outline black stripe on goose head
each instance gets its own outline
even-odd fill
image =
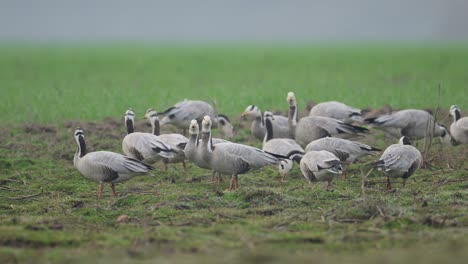
[[[86,145],[84,137],[84,134],[82,133],[78,135],[79,149],[80,149],[79,151],[80,153],[79,157],[81,158],[85,156],[86,154]]]
[[[404,136],[400,139],[400,143],[403,145],[411,145],[411,142],[409,138],[405,136]]]

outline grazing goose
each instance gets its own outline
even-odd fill
[[[403,185],[405,185],[407,178],[411,176],[417,169],[421,167],[422,163],[422,156],[418,149],[412,146],[410,141],[408,137],[404,136],[400,138],[399,144],[393,144],[388,147],[384,152],[380,158],[375,164],[375,166],[384,172],[386,176],[387,182],[387,189],[390,190],[391,189],[390,176],[395,178],[399,177],[403,178]]]
[[[468,117],[461,117],[461,112],[457,105],[453,105],[450,109],[450,114],[453,118],[453,122],[450,127],[450,132],[453,138],[457,143],[462,144],[468,144]]]
[[[219,134],[224,138],[228,139],[232,138],[235,134],[235,130],[228,117],[222,114],[219,114],[217,118],[218,128]]]
[[[259,140],[263,141],[266,133],[265,123],[264,120],[264,116],[261,110],[257,106],[253,105],[249,105],[242,114],[241,117],[249,116],[254,118],[251,127],[251,133],[253,137]],[[288,120],[286,117],[278,115],[274,115],[272,119],[273,121],[273,138],[285,138],[289,137]]]
[[[201,158],[201,148],[197,148],[200,144],[201,140],[198,139],[199,135],[199,126],[197,120],[193,119],[189,127],[189,137],[188,142],[184,148],[184,152],[187,159],[192,162],[199,167],[206,169],[210,169],[209,164]],[[214,138],[213,137],[212,141],[214,145],[223,142],[230,142],[222,139]],[[215,171],[212,171],[211,183],[214,183]],[[218,172],[218,183],[222,182],[221,176]]]
[[[293,92],[289,92],[287,98],[289,105],[289,112],[288,116],[289,122],[289,130],[295,134],[296,143],[304,147],[311,142],[317,139],[331,136],[343,138],[350,138],[363,135],[369,133],[368,129],[361,127],[347,124],[339,120],[327,117],[317,116],[309,116],[301,118],[297,123],[297,104],[295,96]]]
[[[266,111],[264,115],[266,131],[262,149],[267,152],[270,153],[286,157],[289,157],[293,160],[299,162],[305,152],[303,148],[293,139],[289,138],[273,138],[273,133],[272,112]],[[279,169],[281,177],[281,182],[286,182],[285,178],[287,174],[293,166],[293,162],[282,161],[279,165]]]
[[[278,164],[279,160],[278,158],[257,148],[241,144],[229,142],[226,143],[212,144],[211,135],[211,118],[206,115],[202,122],[202,142],[200,147],[202,151],[201,155],[203,160],[207,161],[212,170],[219,172],[218,173],[231,175],[230,187],[225,191],[231,191],[239,187],[238,182],[237,175],[244,173],[251,169],[255,169],[274,164]]]
[[[323,150],[321,151],[310,151],[305,154],[301,160],[300,165],[300,169],[304,176],[310,184],[314,181],[328,181],[327,189],[330,189],[332,179],[342,173],[342,169],[340,160],[335,155],[327,151]]]
[[[360,123],[365,122],[361,114],[361,110],[347,105],[343,103],[334,101],[330,101],[328,102],[323,102],[316,105],[309,111],[309,116],[320,116],[327,117],[339,120],[344,122],[350,124],[355,121]]]
[[[399,137],[405,136],[412,140],[422,139],[426,137],[428,128],[434,126],[434,119],[431,114],[423,110],[411,109],[397,111],[391,114],[382,115],[375,118],[368,118],[364,121],[371,124],[375,127],[383,130],[395,137],[401,138]],[[446,144],[450,144],[451,138],[445,127],[437,123],[434,130],[434,136],[440,137],[442,143]]]
[[[184,149],[188,141],[186,137],[178,133],[160,134],[160,123],[159,119],[158,114],[154,109],[150,108],[146,112],[144,116],[150,123],[152,127],[152,134],[159,137],[159,139],[172,149],[174,150],[174,158],[166,158],[162,159],[164,164],[164,170],[167,171],[167,163],[182,163],[184,170],[185,174],[187,174],[187,166],[186,168]]]
[[[151,164],[163,159],[171,159],[175,157],[175,151],[163,142],[160,137],[149,133],[134,132],[134,121],[135,115],[134,110],[130,109],[125,112],[125,123],[128,133],[125,137],[122,142],[122,148],[125,155],[143,162]]]
[[[344,181],[346,178],[346,173],[348,169],[350,164],[360,157],[368,155],[375,155],[375,151],[381,151],[380,149],[358,142],[339,138],[327,137],[325,138],[317,139],[308,144],[306,148],[306,152],[311,151],[319,151],[324,150],[328,151],[332,153],[339,158],[342,162],[346,162],[346,166],[343,172],[342,177]]]
[[[139,161],[117,153],[106,151],[99,151],[87,153],[86,148],[84,133],[80,128],[76,128],[74,135],[78,147],[73,160],[74,165],[83,176],[94,181],[99,182],[98,194],[98,198],[102,197],[104,183],[110,183],[111,188],[114,196],[116,196],[115,188],[114,184],[128,180],[134,176],[150,174],[150,171],[154,169],[153,167]]]

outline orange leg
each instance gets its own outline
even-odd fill
[[[238,180],[238,176],[237,175],[233,176],[235,177],[235,182],[234,180],[235,185],[235,189],[238,189],[239,187]]]
[[[346,163],[345,169],[344,170],[342,174],[342,180],[345,181],[346,181],[347,172],[350,165],[350,163]]]
[[[215,178],[215,173],[216,173],[213,169],[210,180],[210,184],[212,184],[216,181],[214,180]]]
[[[222,177],[221,173],[218,172],[218,184],[220,184],[224,182]]]
[[[102,196],[104,184],[101,182],[99,183],[98,192],[98,198],[100,199]]]
[[[166,162],[162,163],[164,164],[164,171],[167,172],[168,168],[168,167]]]
[[[115,187],[114,183],[111,183],[110,186],[112,190],[113,196],[114,197],[118,196],[117,195],[116,190],[115,192]]]
[[[387,186],[386,184],[387,190],[391,190],[392,189],[390,181],[390,177],[388,176],[386,176],[386,180]]]
[[[234,188],[234,182],[235,176],[232,176],[230,181],[230,185],[228,189],[225,190],[225,192],[229,192],[233,190]]]
[[[185,175],[187,178],[188,172],[187,166],[185,162],[186,161],[182,161],[183,166]]]

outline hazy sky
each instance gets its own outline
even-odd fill
[[[154,1],[83,0],[79,1],[63,0],[0,0],[0,40],[65,41],[106,41],[110,40],[131,41],[287,41],[295,42],[306,41],[411,41],[468,40],[468,0],[312,0],[308,1],[294,0],[276,1],[246,0],[228,1],[224,0]]]

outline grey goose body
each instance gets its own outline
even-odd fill
[[[330,152],[322,150],[323,151],[310,151],[305,154],[301,160],[300,165],[301,172],[309,183],[317,181],[324,181],[328,182],[327,188],[330,186],[331,182],[334,178],[338,176],[342,173],[341,162],[335,155]]]
[[[161,121],[161,125],[171,124],[181,129],[185,129],[189,126],[192,119],[196,119],[199,123],[205,115],[209,115],[211,118],[215,119],[216,115],[215,109],[208,103],[203,101],[197,100],[188,100],[186,99],[177,103],[173,106],[162,112],[164,117]]]
[[[452,136],[456,143],[463,144],[468,144],[468,117],[463,117],[462,118],[460,109],[456,105],[452,105],[450,109],[450,115],[452,116],[453,120],[453,121],[450,127],[450,132]]]
[[[138,132],[134,132],[134,121],[135,115],[134,110],[130,109],[125,112],[125,123],[127,130],[127,134],[124,138],[122,142],[122,147],[124,154],[134,159],[142,161],[146,163],[152,164],[165,158],[168,159],[174,158],[176,151],[169,146],[164,143],[158,136],[148,133]]]
[[[432,115],[426,111],[415,109],[405,109],[407,110],[402,110],[389,114],[384,115],[374,118],[367,118],[365,121],[375,127],[383,130],[389,134],[397,138],[404,136],[408,137],[411,140],[416,140],[426,138],[428,129],[429,128],[434,126],[434,119]],[[440,137],[443,143],[450,143],[450,136],[445,128],[439,124],[436,124],[433,132],[433,136]]]
[[[322,102],[316,105],[310,110],[309,115],[312,116],[322,116],[331,118],[339,120],[344,122],[350,124],[355,121],[358,122],[365,122],[361,114],[361,110],[347,105],[343,103],[334,101],[329,101],[327,102]]]
[[[87,153],[83,130],[77,128],[74,135],[78,147],[73,160],[74,165],[83,176],[94,181],[99,182],[99,186],[98,197],[102,197],[103,183],[110,183],[114,197],[115,195],[114,183],[119,183],[130,179],[135,176],[149,174],[153,169],[151,166],[121,154],[107,151],[99,151]]]
[[[388,147],[383,153],[379,160],[375,164],[376,167],[383,171],[387,178],[387,189],[391,189],[390,178],[403,178],[405,183],[407,178],[414,174],[416,170],[420,168],[423,161],[422,156],[418,149],[410,145],[410,140],[406,137],[403,136],[400,140],[398,144],[393,144]]]

